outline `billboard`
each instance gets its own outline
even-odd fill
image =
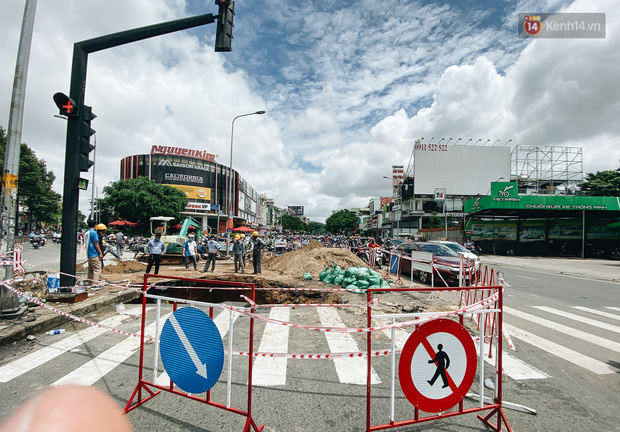
[[[288,210],[291,215],[299,216],[303,216],[304,214],[304,206],[288,206]]]
[[[435,188],[445,188],[448,195],[487,195],[491,184],[501,178],[510,179],[510,147],[478,146],[454,146],[416,143],[414,147],[414,171],[415,175],[414,190],[415,195],[434,195]]]
[[[180,185],[176,184],[168,184],[167,186],[173,187],[185,193],[188,199],[211,200],[211,189],[207,188],[191,186]]]

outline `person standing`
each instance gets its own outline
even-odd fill
[[[244,247],[243,249],[243,253],[242,257],[244,268],[247,258],[247,253],[249,249],[250,245],[250,244],[249,240],[246,240],[246,238],[245,234],[240,234],[240,239]]]
[[[211,263],[211,271],[214,272],[216,257],[217,253],[221,247],[220,243],[215,240],[215,236],[212,235],[206,245],[207,249],[207,254],[208,252],[206,263],[203,272],[208,272],[209,267]]]
[[[197,258],[196,254],[197,250],[197,246],[193,234],[189,234],[188,237],[183,246],[184,256],[184,261],[186,270],[189,269],[189,263],[192,262],[193,264],[194,270],[197,270]]]
[[[145,248],[145,252],[148,257],[148,264],[146,269],[146,273],[149,273],[154,263],[155,266],[155,270],[154,274],[158,274],[161,256],[166,253],[167,248],[165,243],[161,239],[162,231],[159,227],[155,231],[155,238],[148,242]]]
[[[253,262],[254,274],[261,274],[261,255],[264,245],[260,238],[259,239],[258,234],[255,230],[252,234],[252,258]]]
[[[234,272],[237,273],[240,268],[241,273],[244,273],[244,268],[245,244],[241,240],[240,236],[236,234],[235,238],[235,242],[232,249],[233,253],[234,261]]]
[[[88,279],[92,281],[98,281],[101,279],[101,275],[103,255],[99,244],[97,231],[95,230],[96,224],[95,220],[89,219],[87,223],[89,228],[88,233],[88,240],[86,247],[88,266]]]
[[[124,237],[123,233],[119,231],[119,232],[116,233],[116,248],[118,256],[123,254],[123,246]]]

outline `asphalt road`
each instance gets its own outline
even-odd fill
[[[537,415],[506,409],[507,418],[514,431],[549,431],[618,430],[620,395],[620,352],[617,344],[620,327],[620,284],[501,267],[510,286],[506,291],[506,324],[518,350],[506,350],[503,400],[537,410]],[[5,398],[0,410],[0,419],[4,419],[22,402],[44,386],[72,382],[98,386],[112,396],[121,407],[126,404],[138,380],[137,338],[104,332],[88,338],[84,332],[91,331],[83,324],[68,324],[64,335],[38,335],[35,342],[22,342],[0,348],[0,387]],[[265,431],[360,431],[365,429],[366,398],[365,365],[350,359],[336,360],[258,359],[255,363],[252,409],[255,422],[265,425]],[[243,429],[244,417],[163,392],[127,415],[136,431],[230,431]],[[255,328],[255,350],[262,351],[300,353],[323,353],[365,350],[365,339],[363,334],[351,334],[349,338],[332,338],[330,334],[257,322]],[[275,308],[271,312],[273,318],[299,323],[353,327],[360,326],[361,313],[352,309],[338,309],[336,315],[316,308]],[[389,357],[373,357],[372,425],[387,423],[390,411],[391,364]],[[404,431],[487,431],[474,414],[396,429]],[[231,406],[245,410],[247,400],[248,358],[243,356],[233,356]],[[97,312],[93,320],[116,319],[118,328],[134,333],[140,329],[137,305],[128,305],[126,316],[119,317],[114,309]],[[249,321],[241,315],[234,323],[234,350],[248,350]],[[25,259],[50,265],[58,245],[49,243],[43,249],[24,251]],[[414,411],[400,389],[396,376],[395,420],[411,418]],[[224,372],[210,394],[215,402],[226,403],[226,360]],[[216,310],[214,316],[226,347],[228,341],[228,316]],[[373,350],[390,348],[390,338],[382,333],[373,334]],[[154,345],[147,345],[147,365],[153,362]],[[154,324],[155,308],[147,312],[147,323]],[[465,408],[474,407],[478,403],[466,399]],[[480,381],[476,378],[471,391],[478,391]],[[491,367],[486,365],[485,377],[491,377]],[[170,311],[170,306],[163,305],[162,314]],[[54,353],[47,359],[41,350]],[[158,375],[164,372],[160,362]],[[72,336],[77,342],[69,345]]]

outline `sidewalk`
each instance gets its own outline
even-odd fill
[[[559,257],[520,257],[510,256],[488,255],[483,254],[480,258],[482,263],[495,268],[501,267],[518,268],[538,272],[566,275],[591,279],[620,282],[620,260],[611,260],[587,258]]]

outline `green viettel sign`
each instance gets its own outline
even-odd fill
[[[592,197],[570,196],[529,196],[510,195],[513,189],[507,189],[505,186],[494,189],[497,195],[493,193],[493,188],[490,196],[479,197],[465,202],[465,211],[468,213],[474,213],[478,211],[489,209],[544,210],[548,211],[567,210],[575,210],[580,211],[587,210],[610,211],[620,211],[620,197]]]

